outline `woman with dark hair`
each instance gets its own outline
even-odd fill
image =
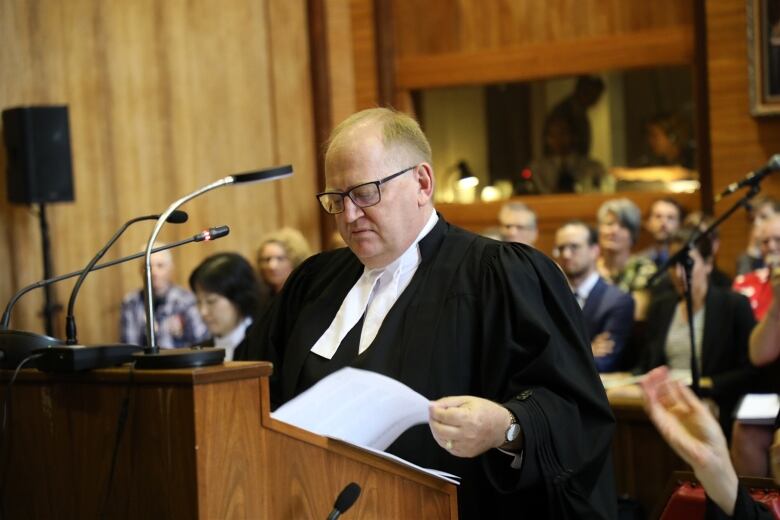
[[[696,362],[701,376],[700,383],[702,395],[713,399],[720,409],[720,421],[726,435],[730,433],[733,409],[740,396],[750,391],[760,378],[760,374],[750,363],[748,357],[748,341],[755,322],[749,301],[742,295],[724,288],[711,285],[707,277],[711,269],[712,245],[708,236],[699,240],[689,253],[693,263],[691,278],[693,317],[696,345]],[[662,365],[668,365],[670,369],[690,372],[691,364],[688,317],[684,295],[685,281],[680,264],[669,268],[669,275],[675,290],[653,299],[647,313],[646,336],[637,372],[645,372]],[[670,255],[673,255],[691,239],[697,227],[685,227],[676,233],[670,242]]]
[[[202,346],[213,346],[226,349],[226,360],[243,359],[246,332],[251,325],[259,304],[259,285],[253,268],[245,258],[236,253],[218,253],[207,258],[190,274],[189,283],[196,296],[198,309],[212,337]]]

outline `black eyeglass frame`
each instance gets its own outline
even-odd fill
[[[329,214],[335,215],[343,212],[345,207],[344,202],[344,197],[349,197],[352,202],[359,208],[365,208],[375,206],[381,202],[381,191],[380,186],[401,175],[417,168],[417,164],[378,180],[359,184],[350,188],[347,192],[330,191],[318,193],[316,197],[323,209]],[[377,201],[366,205],[362,205],[355,200],[352,194],[354,191],[368,185],[375,185],[377,190],[378,196]],[[341,195],[341,211],[329,212],[321,198],[327,195]]]

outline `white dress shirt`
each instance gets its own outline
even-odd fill
[[[236,347],[244,340],[247,328],[251,325],[253,321],[251,317],[247,317],[230,332],[220,337],[214,337],[214,348],[225,348],[225,361],[232,361]]]
[[[325,332],[312,347],[311,352],[331,360],[343,339],[365,313],[365,317],[361,333],[358,353],[362,354],[370,346],[389,311],[409,284],[421,261],[419,241],[429,233],[439,219],[435,210],[425,225],[409,248],[397,259],[385,267],[373,269],[364,268],[364,272],[346,296],[333,321]]]
[[[573,289],[577,300],[581,308],[583,308],[590,294],[597,283],[599,278],[598,272],[594,271],[577,287]]]

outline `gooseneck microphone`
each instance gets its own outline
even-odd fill
[[[36,282],[20,289],[12,296],[5,308],[0,325],[0,352],[2,356],[0,360],[0,368],[13,368],[34,350],[63,345],[60,340],[45,335],[24,331],[8,330],[12,310],[17,301],[25,294],[37,288],[42,288],[57,282],[81,275],[85,270],[80,270]],[[218,239],[229,234],[229,229],[226,225],[207,229],[189,238],[157,247],[152,250],[152,254],[193,242],[200,242]],[[95,271],[139,258],[145,255],[144,251],[94,266],[91,271]]]
[[[334,520],[338,519],[340,515],[344,513],[355,503],[361,492],[360,486],[356,482],[351,482],[342,490],[336,499],[333,509],[326,519],[329,520]]]
[[[86,277],[97,263],[129,226],[135,223],[146,220],[157,220],[161,215],[146,215],[131,219],[124,223],[88,263],[75,283],[71,292],[68,304],[66,316],[66,344],[71,345],[77,344],[77,332],[74,314],[74,309],[76,297]],[[183,223],[188,220],[188,216],[186,212],[177,210],[171,213],[166,222],[175,223]]]
[[[227,176],[203,187],[175,201],[160,215],[147,243],[144,268],[145,270],[144,299],[147,347],[142,355],[136,356],[136,367],[140,369],[162,369],[195,367],[222,363],[225,353],[224,349],[213,348],[196,350],[192,349],[168,349],[164,352],[160,351],[156,341],[154,326],[153,301],[153,292],[151,274],[151,253],[153,245],[165,222],[169,215],[186,202],[215,189],[233,184],[268,181],[290,176],[293,170],[291,164],[257,171],[243,173]]]
[[[770,159],[767,164],[760,168],[747,174],[743,179],[737,182],[729,184],[722,192],[715,197],[715,202],[716,202],[746,186],[754,186],[760,183],[766,176],[775,171],[780,170],[780,154],[775,154]]]

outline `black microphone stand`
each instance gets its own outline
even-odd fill
[[[38,349],[54,347],[63,345],[62,341],[51,336],[25,331],[8,329],[12,310],[17,301],[25,294],[37,288],[45,288],[54,283],[81,275],[85,270],[80,270],[36,282],[21,289],[14,294],[7,304],[0,321],[0,368],[15,368],[18,363],[34,351]],[[230,232],[226,225],[210,229],[188,238],[152,249],[153,253],[173,248],[189,243],[221,238]],[[144,251],[115,260],[94,266],[91,271],[98,270],[142,257],[147,253]]]
[[[736,211],[741,208],[749,209],[749,201],[759,193],[761,178],[757,177],[755,181],[750,183],[748,192],[704,230],[698,229],[683,247],[667,259],[647,283],[649,287],[671,267],[677,264],[682,264],[684,273],[684,296],[686,305],[691,357],[691,388],[697,395],[701,395],[699,365],[697,360],[694,325],[693,320],[692,277],[693,260],[690,256],[691,249],[696,246],[701,239],[716,229]]]
[[[169,349],[161,350],[156,340],[151,267],[151,256],[154,243],[166,220],[175,210],[185,203],[212,190],[222,187],[237,184],[268,181],[290,176],[293,170],[291,164],[252,172],[241,173],[228,176],[211,183],[173,202],[160,216],[147,243],[145,262],[144,304],[145,309],[147,346],[143,353],[135,355],[137,369],[168,369],[198,367],[223,363],[226,350],[219,348],[202,349],[198,347]]]
[[[39,205],[39,224],[41,236],[43,263],[43,274],[44,278],[50,278],[52,270],[52,255],[48,221],[46,213],[46,204],[42,202]],[[56,313],[62,310],[62,306],[56,301],[51,286],[44,287],[44,305],[42,311],[42,315],[44,322],[44,327],[46,334],[50,337],[54,336],[54,318]]]
[[[157,220],[160,215],[147,215],[136,217],[124,223],[114,234],[109,240],[88,263],[75,283],[72,289],[67,307],[66,320],[66,345],[74,345],[78,343],[77,336],[77,330],[74,311],[76,297],[86,277],[93,269],[96,264],[105,254],[108,250],[124,232],[131,225],[144,220]],[[187,213],[180,212],[172,222],[177,223],[187,222]]]

